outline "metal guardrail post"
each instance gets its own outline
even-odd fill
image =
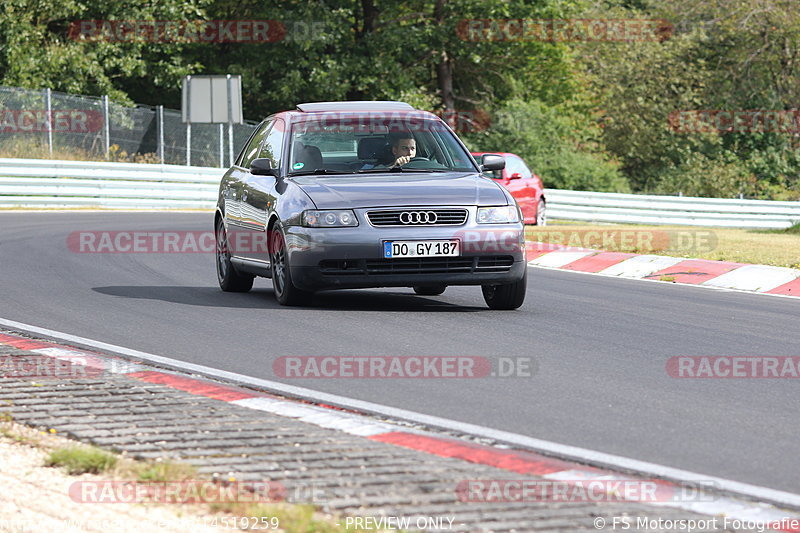
[[[105,156],[108,160],[110,153],[110,121],[109,104],[108,95],[102,95],[103,119],[103,128],[104,142]]]
[[[232,166],[233,158],[233,119],[232,115],[233,111],[232,86],[232,78],[229,73],[226,80],[227,82],[227,92],[228,126],[228,139],[229,165]]]
[[[158,153],[158,157],[163,165],[165,161],[164,148],[164,109],[163,105],[157,105],[157,117]]]
[[[50,88],[46,88],[45,91],[46,111],[47,117],[47,130],[49,153],[52,158],[53,152],[53,139],[52,116],[52,111],[51,92],[52,92]]]
[[[186,166],[191,166],[191,123],[187,122],[186,127]]]
[[[219,123],[219,151],[220,163],[219,168],[225,168],[224,161],[224,128],[222,123]]]

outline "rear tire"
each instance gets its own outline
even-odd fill
[[[227,234],[224,224],[221,218],[217,221],[215,234],[216,252],[216,268],[219,286],[224,292],[247,292],[251,290],[253,285],[255,276],[246,274],[240,274],[231,263]]]
[[[442,294],[446,290],[447,286],[442,284],[434,285],[414,286],[413,289],[416,294],[426,296],[436,296]]]
[[[280,223],[276,223],[269,233],[269,251],[273,286],[275,297],[279,304],[286,306],[308,305],[311,301],[312,293],[298,288],[293,284],[285,239],[284,231]]]
[[[488,307],[494,310],[513,310],[519,308],[525,300],[527,284],[527,268],[526,272],[521,280],[512,283],[499,285],[483,285],[482,290],[485,301]]]

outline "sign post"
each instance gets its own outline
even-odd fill
[[[191,141],[191,123],[219,124],[220,130],[220,166],[224,168],[224,138],[222,133],[224,124],[228,124],[228,146],[229,164],[233,162],[233,124],[243,124],[241,96],[241,75],[229,75],[186,76],[183,81],[182,94],[182,121],[187,124],[187,144]],[[190,152],[191,148],[187,145],[187,165],[191,159]]]

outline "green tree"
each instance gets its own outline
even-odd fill
[[[0,84],[34,89],[49,88],[70,93],[95,95],[108,94],[116,100],[127,102],[142,96],[142,89],[152,95],[154,86],[174,90],[182,76],[192,71],[193,66],[185,61],[181,54],[184,45],[179,43],[121,42],[112,40],[81,40],[71,30],[71,25],[83,20],[189,20],[202,18],[204,14],[202,6],[193,1],[167,0],[151,4],[132,4],[118,0],[104,1],[92,0],[81,2],[70,0],[59,2],[46,2],[38,0],[5,0],[0,11]]]

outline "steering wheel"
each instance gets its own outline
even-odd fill
[[[418,156],[411,158],[409,161],[409,163],[417,161],[429,161],[429,158],[420,156]]]

